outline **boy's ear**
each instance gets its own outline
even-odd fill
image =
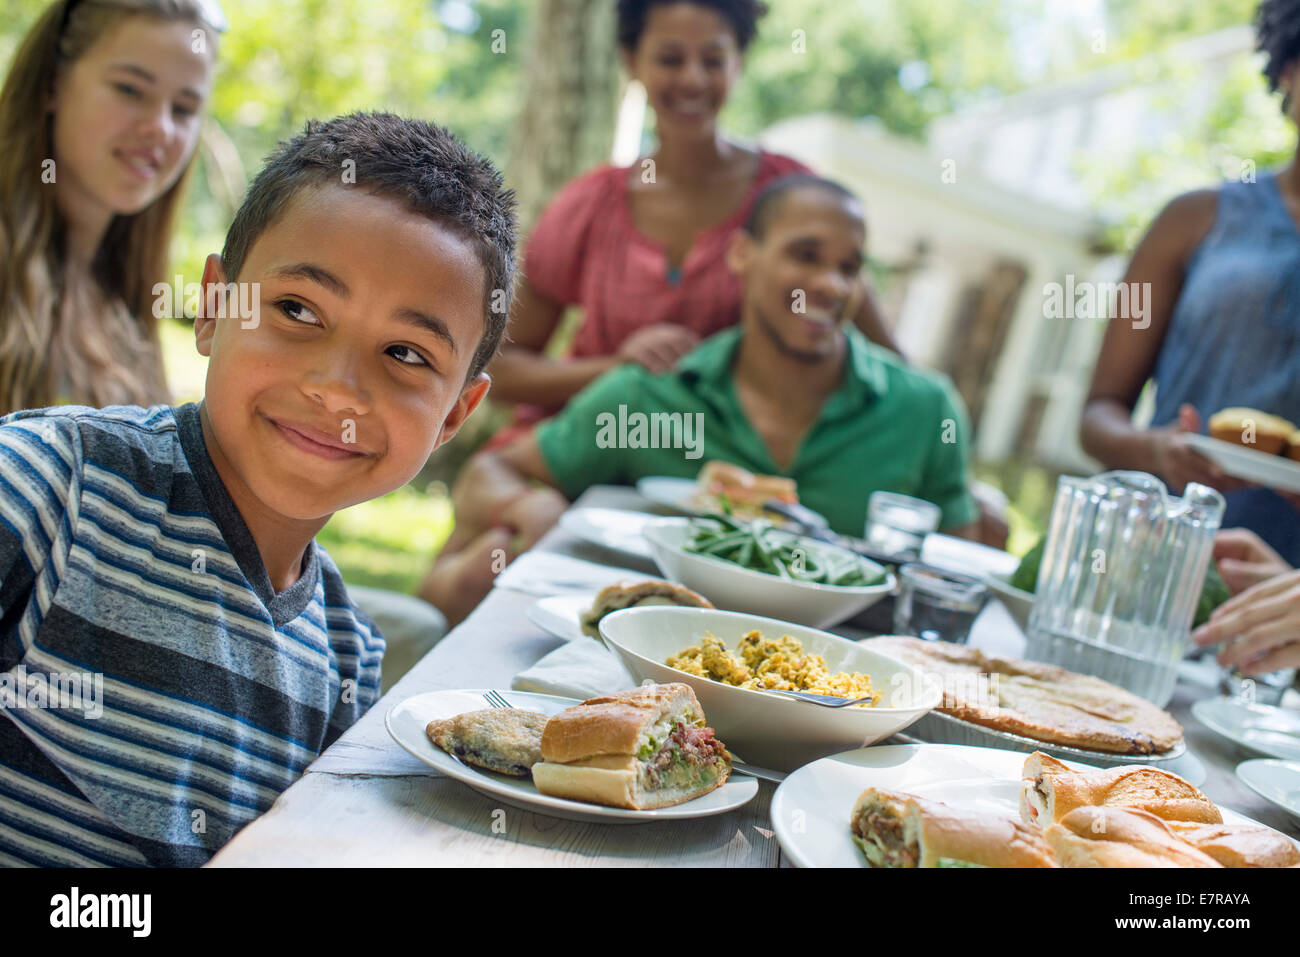
[[[195,323],[196,349],[202,356],[210,357],[212,344],[216,329],[216,317],[207,315],[206,304],[210,301],[209,290],[216,286],[220,286],[220,293],[224,295],[226,285],[224,267],[220,254],[212,253],[206,259],[201,282],[201,296]],[[213,296],[217,294],[214,289]]]
[[[443,423],[443,430],[436,444],[440,446],[453,438],[469,416],[478,406],[486,395],[490,387],[490,378],[486,372],[481,372],[465,386]]]

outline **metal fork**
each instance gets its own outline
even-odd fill
[[[771,694],[782,695],[797,700],[806,701],[823,707],[834,708],[841,708],[866,701],[874,701],[874,694],[854,699],[850,699],[807,692],[770,689],[755,689]]]
[[[482,695],[490,707],[494,709],[508,709],[514,707],[495,690],[491,690]]]

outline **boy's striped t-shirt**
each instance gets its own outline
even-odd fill
[[[350,600],[338,570],[324,550],[309,545],[300,581],[276,595],[256,546],[206,452],[198,405],[177,407],[58,408],[16,413],[0,420],[0,865],[200,865],[241,827],[265,811],[305,768],[379,697],[383,637]]]

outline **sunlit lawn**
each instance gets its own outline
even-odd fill
[[[333,558],[348,582],[410,593],[415,589],[434,554],[448,538],[454,525],[450,502],[444,493],[432,495],[408,485],[382,497],[336,513],[317,538]],[[202,395],[207,362],[194,348],[192,329],[186,324],[164,320],[160,327],[165,366],[176,403],[198,400]]]

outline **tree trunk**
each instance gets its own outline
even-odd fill
[[[508,180],[518,194],[521,236],[526,236],[541,209],[568,180],[583,171],[608,159],[613,135],[619,84],[619,71],[615,37],[614,4],[611,0],[537,0],[525,61],[525,86],[508,165]]]

